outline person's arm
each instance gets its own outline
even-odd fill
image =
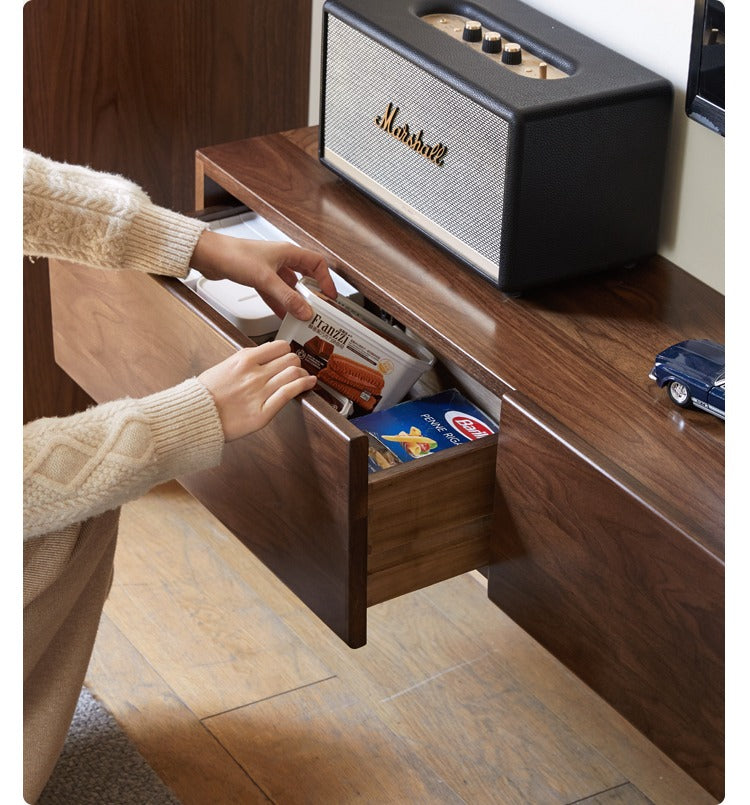
[[[25,150],[23,177],[23,253],[33,257],[52,257],[80,263],[92,267],[117,270],[125,268],[171,276],[186,277],[190,259],[206,224],[153,204],[143,190],[125,178],[80,166],[59,163]]]
[[[243,349],[200,375],[166,391],[138,400],[118,400],[70,417],[38,420],[24,426],[24,538],[30,538],[98,514],[137,497],[157,483],[220,463],[223,443],[263,428],[289,399],[314,387],[317,378],[305,372],[287,342],[275,341],[258,347]],[[58,257],[110,269],[134,268],[179,276],[187,272],[191,257],[212,277],[221,277],[224,264],[227,276],[241,282],[256,282],[277,305],[289,306],[296,315],[304,315],[287,283],[293,270],[316,277],[327,292],[336,291],[321,257],[288,244],[242,241],[208,232],[202,224],[154,206],[136,186],[121,178],[56,163],[25,152],[24,191],[24,250],[32,254]],[[134,246],[144,238],[161,256],[142,261],[143,253]]]
[[[275,341],[257,347],[241,350],[205,372],[172,388],[140,399],[124,399],[101,404],[69,417],[40,419],[24,425],[24,540],[88,518],[139,497],[160,482],[218,465],[224,443],[263,428],[290,399],[314,386],[316,378],[300,367],[298,357],[289,351],[287,342]]]
[[[229,279],[254,287],[274,312],[283,317],[286,311],[304,320],[312,315],[309,305],[294,288],[297,273],[315,278],[325,294],[335,298],[336,290],[325,261],[321,255],[286,242],[253,241],[231,237],[210,231],[205,223],[153,204],[143,190],[125,178],[79,166],[55,162],[29,151],[24,151],[24,213],[23,218],[24,254],[38,257],[53,257],[103,269],[129,269],[184,278],[192,266],[210,279]]]
[[[24,425],[23,455],[24,540],[92,517],[142,495],[157,483],[219,463],[224,440],[222,426],[212,397],[204,385],[195,378],[172,388],[140,399],[123,399],[95,406],[83,412],[62,418],[42,418]]]

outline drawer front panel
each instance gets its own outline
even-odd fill
[[[648,492],[547,414],[515,392],[504,397],[498,455],[498,529],[502,534],[489,573],[489,598],[597,692],[700,783],[718,797],[723,787],[724,697],[724,564],[670,522],[667,512],[657,510]]]
[[[328,405],[312,394],[289,405],[263,430],[227,445],[219,467],[178,480],[217,517],[350,646],[362,645],[366,638],[366,528],[367,506],[366,438],[345,420],[331,423]],[[106,272],[51,261],[50,268],[56,362],[99,403],[124,396],[142,396],[168,387],[197,374],[250,342],[177,280],[159,279],[133,272]]]
[[[374,474],[370,483],[368,503],[368,604],[374,604],[480,567],[488,565],[497,444],[497,437],[493,435],[381,473]]]

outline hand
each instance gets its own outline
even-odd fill
[[[198,378],[214,398],[227,442],[239,438],[262,428],[269,422],[289,400],[301,393],[313,389],[317,379],[301,367],[299,359],[291,350],[290,345],[284,341],[276,340],[257,347],[243,349],[201,374]]]
[[[274,313],[282,319],[287,311],[302,321],[308,321],[313,315],[311,307],[295,288],[297,278],[294,272],[315,278],[324,294],[335,299],[336,290],[325,260],[321,255],[285,242],[247,240],[224,235],[205,229],[199,239],[192,257],[191,265],[208,279],[229,279],[255,288]]]

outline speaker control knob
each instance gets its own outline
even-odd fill
[[[522,60],[522,53],[520,45],[516,43],[508,43],[503,47],[502,58],[502,62],[506,64],[513,65],[521,64]]]
[[[484,35],[482,43],[482,50],[485,52],[495,54],[501,52],[502,46],[502,41],[500,33],[488,31]]]
[[[478,42],[482,40],[482,25],[477,21],[471,20],[467,20],[464,25],[463,34],[463,40],[471,42]]]

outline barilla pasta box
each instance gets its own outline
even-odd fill
[[[400,329],[383,321],[360,305],[340,295],[334,300],[324,295],[314,280],[304,276],[295,287],[311,305],[313,312],[312,320],[302,322],[287,313],[276,337],[288,341],[307,371],[317,376],[319,382],[353,402],[353,416],[372,412],[400,402],[420,376],[434,364],[434,356],[421,344],[408,336]]]
[[[441,450],[497,433],[498,428],[491,418],[470,402],[455,388],[431,396],[403,402],[386,410],[355,418],[351,421],[359,428],[366,432],[369,438],[368,469],[372,472],[429,455]]]

